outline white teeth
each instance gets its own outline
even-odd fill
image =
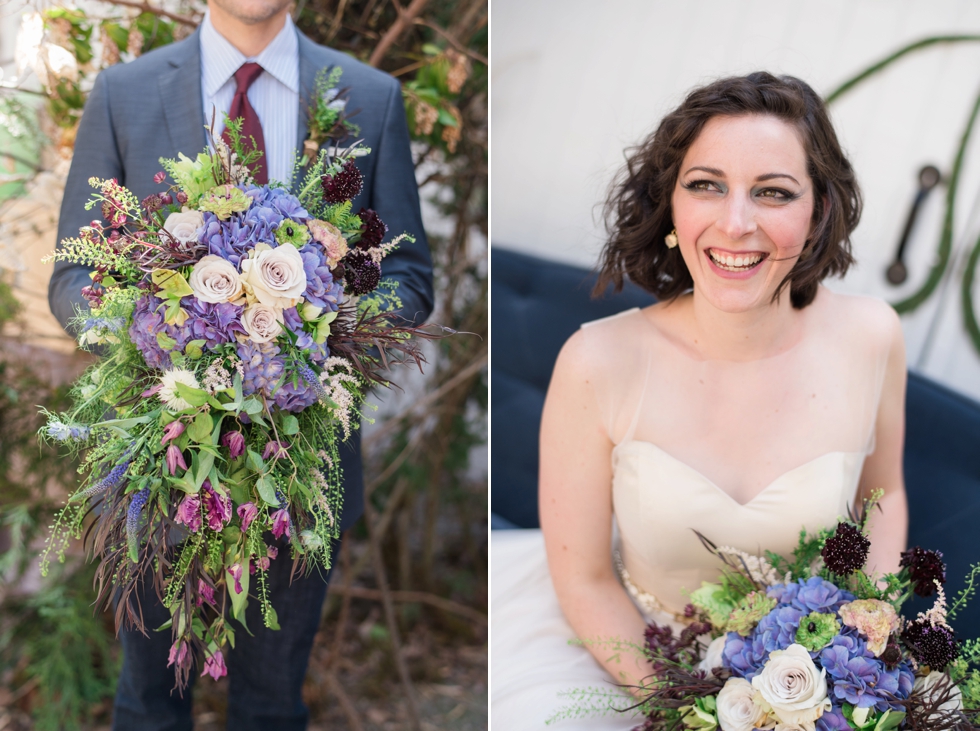
[[[735,257],[731,255],[725,254],[709,249],[708,253],[714,263],[724,269],[734,271],[741,271],[753,267],[761,261],[764,255],[756,254]]]

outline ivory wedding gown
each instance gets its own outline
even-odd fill
[[[894,316],[879,300],[839,295],[822,288],[815,303],[804,310],[804,338],[777,356],[746,362],[702,360],[682,344],[673,341],[642,311],[636,309],[583,326],[595,399],[612,442],[612,499],[616,526],[615,547],[626,573],[625,586],[646,618],[680,627],[671,617],[687,604],[686,593],[717,579],[720,562],[703,548],[692,529],[696,529],[719,546],[730,546],[755,554],[766,549],[789,555],[803,526],[811,531],[835,524],[853,503],[865,456],[873,450],[875,418],[882,386]],[[566,702],[558,693],[588,687],[611,688],[613,680],[584,647],[568,644],[575,636],[560,610],[548,570],[541,530],[493,531],[491,541],[491,725],[496,731],[539,729]],[[643,721],[636,716],[615,714],[591,719],[558,721],[552,728],[559,731],[632,729]]]

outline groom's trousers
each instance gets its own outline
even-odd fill
[[[289,546],[278,542],[279,553],[267,572],[270,600],[277,613],[281,630],[273,631],[264,627],[258,599],[250,598],[246,612],[246,622],[252,636],[234,620],[236,647],[226,652],[229,686],[227,721],[228,731],[306,731],[309,712],[302,699],[302,689],[314,637],[318,629],[330,572],[314,570],[309,576],[298,575],[290,584],[292,565]],[[123,665],[115,698],[113,731],[192,731],[191,694],[195,677],[202,672],[198,663],[191,672],[191,684],[181,693],[175,689],[174,668],[166,666],[173,637],[170,630],[153,631],[171,618],[150,588],[140,596],[148,637],[135,630],[122,630]],[[339,555],[339,541],[334,544],[334,557]]]

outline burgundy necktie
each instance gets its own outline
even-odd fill
[[[263,68],[256,62],[245,62],[234,74],[237,86],[228,115],[231,120],[242,118],[243,122],[241,132],[244,150],[248,151],[252,149],[250,138],[254,138],[256,145],[256,149],[263,154],[249,167],[257,184],[268,184],[268,162],[266,158],[266,151],[261,123],[257,114],[248,99],[247,92],[252,83],[262,74]],[[230,146],[230,141],[226,129],[222,134],[222,139]]]

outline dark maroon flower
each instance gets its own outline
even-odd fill
[[[324,175],[321,180],[325,201],[329,204],[338,204],[353,199],[361,191],[363,180],[362,176],[353,159],[348,159],[344,164],[339,172],[332,176]]]
[[[922,664],[928,665],[931,670],[941,671],[959,655],[958,643],[950,627],[940,624],[932,625],[928,620],[920,619],[907,623],[901,637],[903,642],[917,661]]]
[[[186,203],[188,199],[188,195],[183,191],[179,191],[176,195],[176,199],[178,203],[182,205]]]
[[[357,244],[360,249],[368,249],[379,245],[388,231],[388,227],[374,210],[370,209],[361,208],[358,215],[362,222],[361,233],[361,237]]]
[[[148,213],[153,213],[160,210],[162,207],[162,203],[159,194],[151,194],[142,200],[141,204]]]
[[[902,660],[902,655],[900,647],[894,639],[890,638],[887,645],[880,658],[889,670],[893,670]]]
[[[901,554],[900,566],[909,569],[909,575],[914,587],[914,593],[923,597],[928,597],[935,593],[937,580],[940,584],[945,584],[946,579],[945,566],[942,560],[942,555],[940,551],[925,550],[917,546],[906,551]]]
[[[857,527],[849,523],[840,522],[833,536],[827,540],[821,554],[828,569],[837,575],[848,575],[863,567],[867,559],[870,542]]]
[[[359,251],[355,250],[347,254],[343,260],[345,267],[345,290],[349,295],[358,296],[370,293],[378,286],[381,276],[381,265],[372,260],[370,256]]]
[[[165,205],[169,205],[173,203],[173,197],[168,193],[164,193],[160,195],[161,202]]]

